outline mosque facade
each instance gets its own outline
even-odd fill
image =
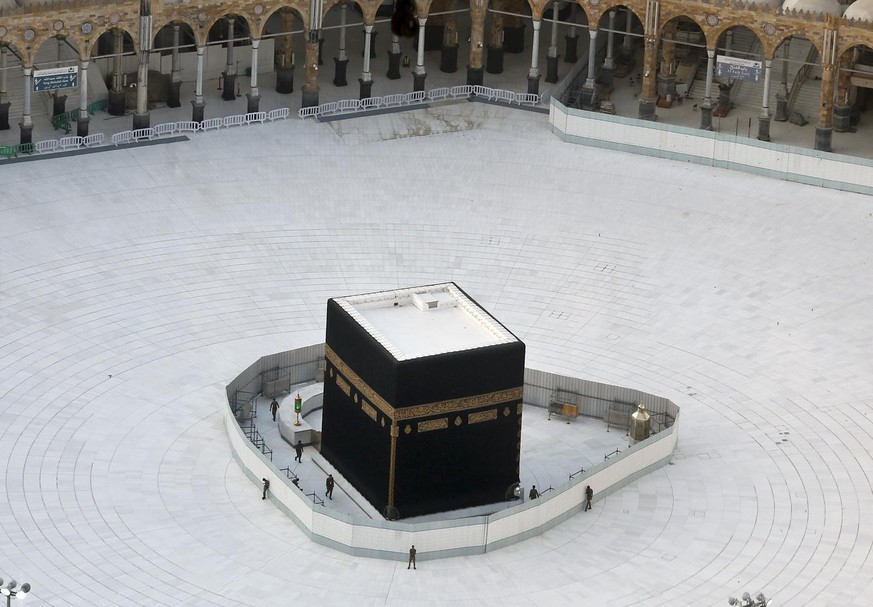
[[[765,87],[756,137],[768,141],[770,120],[791,120],[794,84],[817,82],[819,97],[816,115],[806,117],[815,124],[815,149],[829,151],[833,132],[849,131],[873,98],[873,33],[870,22],[873,0],[861,0],[849,5],[833,0],[764,0],[760,2],[713,0],[583,0],[578,3],[512,0],[416,0],[418,57],[413,58],[414,90],[427,89],[423,51],[440,50],[440,71],[457,73],[458,84],[487,84],[489,75],[502,72],[505,53],[529,53],[531,68],[518,87],[537,93],[543,74],[547,82],[557,81],[557,61],[574,61],[588,46],[589,55],[608,37],[607,57],[583,88],[584,106],[593,107],[602,90],[608,90],[614,77],[630,73],[640,78],[639,119],[654,119],[656,108],[682,97],[682,80],[690,68],[709,83],[701,107],[701,128],[711,128],[712,113],[719,111],[717,83],[720,56],[757,62],[756,77]],[[19,128],[21,143],[30,143],[33,126],[30,107],[35,74],[48,63],[78,66],[80,86],[73,98],[56,95],[54,112],[78,111],[77,135],[88,135],[89,77],[105,81],[107,110],[120,115],[132,108],[132,129],[150,126],[149,103],[158,95],[172,107],[191,103],[191,120],[199,122],[207,115],[202,84],[212,68],[220,70],[225,99],[246,95],[248,112],[259,110],[258,74],[266,69],[276,72],[276,91],[294,95],[296,77],[302,108],[319,104],[319,87],[327,78],[336,86],[349,86],[349,97],[369,98],[379,78],[399,78],[401,55],[396,36],[388,44],[388,74],[374,75],[368,60],[376,43],[374,24],[386,15],[386,4],[377,0],[210,1],[146,0],[119,2],[96,0],[41,2],[34,0],[0,0],[0,127]],[[185,62],[196,75],[192,99],[181,99],[181,66]],[[542,25],[552,19],[568,26],[560,46],[554,32],[547,42]],[[23,108],[10,107],[6,91],[19,85],[25,90]],[[346,73],[350,53],[365,53],[361,74]],[[204,58],[206,47],[222,47],[221,66],[210,66]],[[326,44],[324,33],[328,27],[341,32]],[[538,58],[544,50],[546,56],[544,75]],[[775,109],[766,101],[776,89]]]

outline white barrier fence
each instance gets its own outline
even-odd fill
[[[290,108],[280,108],[265,112],[256,112],[219,118],[208,119],[201,122],[187,121],[164,123],[152,127],[125,131],[112,135],[108,144],[104,144],[104,133],[97,133],[83,137],[79,136],[72,136],[36,142],[33,149],[36,154],[44,154],[89,148],[105,145],[115,146],[159,139],[170,136],[222,128],[287,119],[290,114]]]
[[[201,122],[189,121],[183,121],[159,124],[154,127],[121,132],[112,136],[111,141],[112,145],[121,145],[133,142],[148,141],[181,134],[220,129],[257,123],[262,123],[285,119],[290,115],[290,108],[281,108],[266,112],[257,112],[206,119]]]
[[[353,99],[332,102],[310,107],[302,108],[297,112],[300,118],[329,116],[333,115],[387,108],[396,108],[450,99],[478,97],[492,101],[504,102],[510,105],[538,105],[541,99],[538,94],[526,93],[520,93],[476,85],[461,85],[459,86],[437,88],[427,92],[419,91],[402,94],[395,94],[379,97],[372,97],[359,100]]]
[[[325,116],[386,108],[397,108],[450,99],[478,97],[489,100],[521,105],[537,105],[542,100],[538,94],[520,93],[476,85],[459,85],[459,86],[435,88],[428,92],[420,91],[367,98],[362,100],[352,99],[337,101],[300,109],[297,114],[300,118]],[[265,112],[257,112],[206,119],[201,122],[182,121],[159,124],[153,127],[124,131],[112,135],[108,145],[116,146],[154,140],[176,135],[286,119],[290,116],[290,108],[280,108]],[[104,133],[97,133],[86,137],[72,136],[37,142],[33,150],[38,154],[43,154],[88,148],[104,145]]]

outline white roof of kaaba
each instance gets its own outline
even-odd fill
[[[515,337],[465,294],[453,283],[439,284],[336,298],[336,302],[398,360],[404,360],[518,341]]]

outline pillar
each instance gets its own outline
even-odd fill
[[[712,130],[712,84],[714,69],[715,49],[707,49],[707,63],[705,87],[705,96],[703,101],[700,106],[701,114],[701,124],[700,128],[704,130]]]
[[[148,62],[151,45],[151,18],[148,0],[142,0],[140,15],[140,38],[139,42],[140,52],[137,80],[136,111],[133,117],[133,129],[149,128],[150,124],[150,116],[148,106]]]
[[[172,108],[181,107],[180,93],[181,87],[181,78],[180,55],[179,47],[180,43],[180,24],[174,23],[172,27],[172,38],[173,42],[171,80],[168,96],[167,105]]]
[[[7,62],[8,47],[4,45],[0,47],[0,130],[9,130],[10,126],[8,120],[9,109],[11,104],[8,102],[7,85],[7,74],[6,70]]]
[[[772,59],[765,59],[764,64],[765,64],[764,85],[761,113],[758,120],[758,134],[757,139],[763,141],[770,141],[770,123],[769,102],[771,79]]]
[[[558,61],[559,59],[557,51],[558,29],[558,17],[559,1],[553,2],[551,26],[551,34],[550,45],[547,51],[547,65],[545,82],[554,83],[558,81]]]
[[[830,15],[826,15],[826,28],[824,32],[821,58],[822,62],[822,68],[819,121],[816,127],[814,149],[829,152],[832,148],[834,87],[836,48],[837,39],[836,30],[836,19]]]
[[[308,107],[317,106],[319,102],[318,67],[319,42],[318,31],[310,31],[309,37],[305,49],[304,78],[302,89],[302,103],[301,107]]]
[[[81,137],[88,137],[90,118],[88,112],[88,73],[89,61],[84,59],[80,59],[80,70],[79,81],[80,89],[79,110],[77,120],[77,135]]]
[[[108,114],[116,116],[124,116],[126,109],[126,100],[123,88],[123,77],[122,73],[123,67],[123,32],[119,29],[113,29],[114,49],[111,89],[108,94]]]
[[[228,27],[228,38],[226,56],[226,67],[223,73],[223,83],[222,100],[236,100],[235,88],[237,75],[234,60],[234,42],[235,34],[234,29],[235,21],[235,17],[227,17]]]
[[[578,35],[578,27],[571,27],[569,34],[565,36],[565,49],[564,62],[569,63],[575,63],[578,59],[578,49],[577,51],[579,35]],[[574,24],[577,22],[577,14],[578,4],[574,1],[571,6],[571,11],[570,22]]]
[[[834,132],[847,132],[852,130],[851,123],[851,111],[852,103],[850,98],[851,84],[850,80],[851,74],[851,70],[854,66],[854,61],[846,52],[840,61],[840,68],[837,80],[837,90],[836,101],[834,107]],[[858,52],[856,47],[855,53]]]
[[[633,37],[631,36],[633,20],[633,14],[628,7],[626,10],[625,33],[623,39],[620,53],[625,63],[632,64],[633,62],[633,50],[632,43]]]
[[[28,144],[32,143],[32,135],[33,125],[31,111],[32,71],[33,73],[33,66],[23,66],[23,72],[24,76],[23,81],[24,90],[23,91],[23,110],[22,119],[19,124],[20,130],[20,144]]]
[[[386,75],[387,78],[393,80],[400,79],[401,77],[400,71],[401,59],[402,54],[400,44],[400,37],[397,35],[392,33],[392,38],[391,49],[388,54],[388,71]]]
[[[205,110],[205,103],[203,95],[203,81],[204,59],[205,46],[198,45],[196,48],[197,60],[195,87],[195,98],[192,102],[192,121],[200,123],[204,120]]]
[[[469,57],[467,67],[467,75],[466,84],[471,85],[482,85],[484,72],[483,64],[483,60],[485,40],[485,28],[486,6],[484,0],[471,0],[470,5],[470,44]]]
[[[485,69],[488,73],[495,74],[499,74],[503,72],[504,66],[504,15],[501,13],[492,13],[491,18],[487,51],[487,59]]]
[[[599,95],[597,90],[596,77],[596,40],[598,29],[589,29],[589,43],[588,62],[586,79],[582,89],[582,105],[583,109],[592,110],[597,110],[599,103]]]
[[[260,39],[251,39],[251,67],[250,92],[246,94],[247,98],[247,113],[259,112],[259,102],[260,98],[258,86],[258,52]]]
[[[601,81],[604,87],[610,91],[613,89],[613,82],[615,70],[614,45],[615,39],[614,33],[617,11],[613,9],[609,11],[609,21],[607,39],[607,52],[601,73]]]
[[[676,95],[675,78],[675,43],[672,41],[675,37],[676,29],[676,21],[674,20],[667,25],[661,35],[662,43],[662,58],[657,80],[657,94],[661,98],[662,106],[666,107],[670,107]]]
[[[540,74],[538,66],[538,60],[539,38],[541,24],[541,20],[535,19],[533,22],[533,34],[532,51],[531,66],[528,77],[528,86],[527,93],[538,94],[539,90],[539,84]]]
[[[289,94],[293,92],[294,69],[294,57],[291,34],[294,22],[294,14],[289,11],[282,13],[282,24],[284,32],[290,32],[281,36],[276,55],[277,59],[276,64],[276,92],[283,94]]]
[[[371,35],[374,27],[372,24],[364,25],[364,49],[362,74],[359,80],[359,99],[363,99],[371,97],[372,93],[372,75],[370,71],[370,63]]]
[[[790,48],[790,37],[784,41],[783,46],[781,84],[779,92],[777,94],[777,101],[776,112],[774,118],[775,121],[785,122],[789,118],[787,109],[789,93],[788,86],[788,63]]]
[[[658,53],[658,27],[660,7],[658,0],[647,0],[644,27],[644,41],[643,74],[639,105],[639,118],[646,120],[656,120],[656,111],[657,93],[656,84]]]
[[[445,16],[441,49],[440,64],[440,71],[446,73],[455,73],[457,70],[458,55],[459,47],[458,40],[457,19],[455,13],[451,13]],[[456,0],[451,0],[448,5],[448,10],[452,11],[456,9]]]
[[[346,51],[346,39],[347,3],[344,2],[340,7],[340,29],[339,52],[339,56],[334,58],[335,68],[335,73],[333,81],[334,86],[347,86],[347,73],[348,57]]]
[[[424,63],[425,41],[425,26],[427,21],[427,17],[418,16],[418,23],[419,26],[418,35],[417,60],[413,75],[414,79],[413,91],[421,91],[425,90],[426,71]]]

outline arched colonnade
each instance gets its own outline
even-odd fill
[[[126,47],[139,58],[133,128],[148,127],[149,57],[157,50],[172,50],[171,84],[167,104],[179,104],[179,41],[183,35],[197,50],[197,75],[192,106],[192,120],[203,120],[205,112],[202,90],[204,49],[217,36],[240,43],[242,32],[250,49],[248,57],[236,57],[234,44],[226,44],[223,98],[234,98],[238,65],[242,60],[251,72],[247,111],[258,111],[258,84],[259,48],[270,21],[282,20],[281,35],[273,53],[278,87],[293,88],[293,61],[289,41],[295,18],[300,20],[304,42],[302,106],[318,104],[323,20],[330,10],[344,12],[356,3],[364,25],[364,60],[359,92],[361,98],[370,96],[373,78],[369,68],[369,46],[380,3],[376,0],[319,0],[220,2],[192,6],[169,0],[145,0],[107,4],[85,0],[66,8],[33,6],[21,11],[0,10],[0,68],[4,68],[9,52],[21,59],[26,97],[20,126],[22,144],[30,141],[29,97],[36,52],[54,39],[77,51],[80,87],[78,134],[85,135],[88,129],[87,70],[101,39],[111,38],[112,56],[120,56]],[[764,67],[764,91],[758,137],[769,139],[769,92],[773,62],[779,48],[795,36],[805,38],[817,49],[821,67],[821,100],[816,137],[816,149],[829,149],[836,116],[837,128],[847,126],[848,104],[852,95],[851,68],[859,47],[873,47],[873,34],[869,25],[823,15],[788,13],[754,4],[681,0],[581,0],[571,5],[587,25],[589,36],[588,71],[584,89],[592,108],[603,86],[610,87],[610,75],[615,66],[614,38],[621,35],[623,51],[636,39],[643,38],[639,118],[653,119],[660,98],[672,94],[671,81],[676,62],[670,61],[678,42],[674,37],[680,23],[698,28],[707,57],[707,90],[701,108],[701,128],[711,128],[713,69],[720,41],[735,28],[746,28],[757,38]],[[558,18],[559,2],[543,0],[469,0],[469,49],[466,84],[483,84],[484,72],[501,70],[506,22],[515,18],[509,9],[522,4],[531,14],[533,37],[528,92],[538,92],[540,76],[540,36],[542,21]],[[419,28],[413,90],[424,90],[426,76],[423,58],[425,33],[430,11],[440,7],[457,7],[457,0],[415,0]],[[119,109],[121,61],[115,58],[111,76],[110,109]],[[548,81],[557,81],[556,29],[554,25],[547,55]],[[345,81],[345,29],[341,30],[334,83]],[[457,49],[458,32],[451,19],[443,19],[444,47]],[[604,30],[609,38],[606,59],[601,66],[595,65],[597,35]],[[389,57],[389,79],[400,60],[395,38]],[[6,91],[6,69],[1,69],[0,93]],[[576,51],[568,35],[567,58]],[[169,44],[156,49],[156,39],[169,39]],[[485,25],[490,13],[490,31]]]

